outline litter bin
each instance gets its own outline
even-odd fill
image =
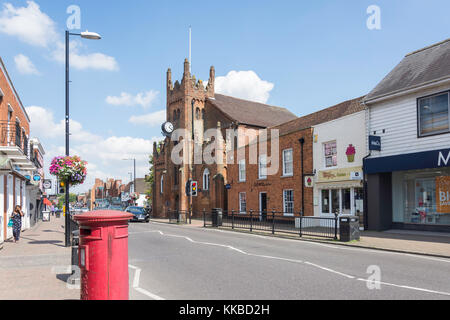
[[[340,225],[340,241],[343,242],[350,242],[355,240],[359,241],[360,239],[360,232],[359,217],[353,216],[345,216],[347,217],[342,217],[339,219]]]
[[[221,208],[216,208],[212,210],[212,227],[219,227],[223,225],[223,212]]]

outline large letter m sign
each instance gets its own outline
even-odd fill
[[[450,163],[450,150],[449,152],[446,159],[444,156],[444,153],[442,152],[439,153],[438,167],[444,166],[448,166]]]

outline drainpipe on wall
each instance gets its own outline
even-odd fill
[[[368,230],[368,206],[367,179],[365,169],[365,163],[367,159],[371,156],[371,153],[368,153],[370,154],[363,158],[363,183],[364,203],[364,229],[367,230]]]
[[[302,179],[301,183],[302,189],[302,216],[304,216],[304,203],[305,205],[304,198],[304,182],[305,178],[304,169],[304,149],[305,139],[302,137],[303,138],[299,139],[299,143],[301,144],[301,163]]]

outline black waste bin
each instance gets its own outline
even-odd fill
[[[215,227],[219,227],[223,225],[223,212],[221,208],[216,208],[212,210],[212,226]]]
[[[350,242],[355,240],[359,241],[360,239],[360,230],[359,217],[353,216],[346,216],[344,217],[340,217],[339,221],[340,223],[340,241],[343,242]]]

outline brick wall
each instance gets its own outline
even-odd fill
[[[21,129],[24,129],[26,134],[29,139],[30,137],[30,126],[29,121],[24,111],[21,106],[20,102],[9,82],[7,72],[4,67],[3,63],[0,58],[0,87],[4,95],[3,97],[0,97],[0,144],[5,145],[5,137],[7,133],[6,126],[8,119],[8,113],[9,111],[8,104],[11,106],[12,110],[11,124],[15,127],[16,119],[19,119]]]
[[[283,190],[294,190],[294,212],[297,214],[301,212],[302,206],[302,185],[303,181],[301,167],[301,145],[298,139],[305,138],[304,151],[304,174],[310,174],[313,170],[313,152],[312,148],[313,138],[312,129],[306,129],[280,137],[279,164],[278,174],[270,175],[264,180],[259,180],[258,164],[249,164],[249,146],[245,146],[246,152],[246,182],[239,182],[239,168],[238,164],[237,151],[235,153],[236,164],[228,165],[228,180],[232,188],[228,192],[228,209],[238,211],[239,209],[239,193],[245,192],[247,200],[247,211],[253,210],[260,211],[259,197],[260,193],[267,193],[267,205],[269,211],[283,212]],[[293,164],[294,172],[292,177],[283,177],[283,150],[293,148]],[[304,194],[305,216],[313,216],[313,189],[304,187]],[[268,154],[271,154],[271,145],[269,141],[268,146]]]

